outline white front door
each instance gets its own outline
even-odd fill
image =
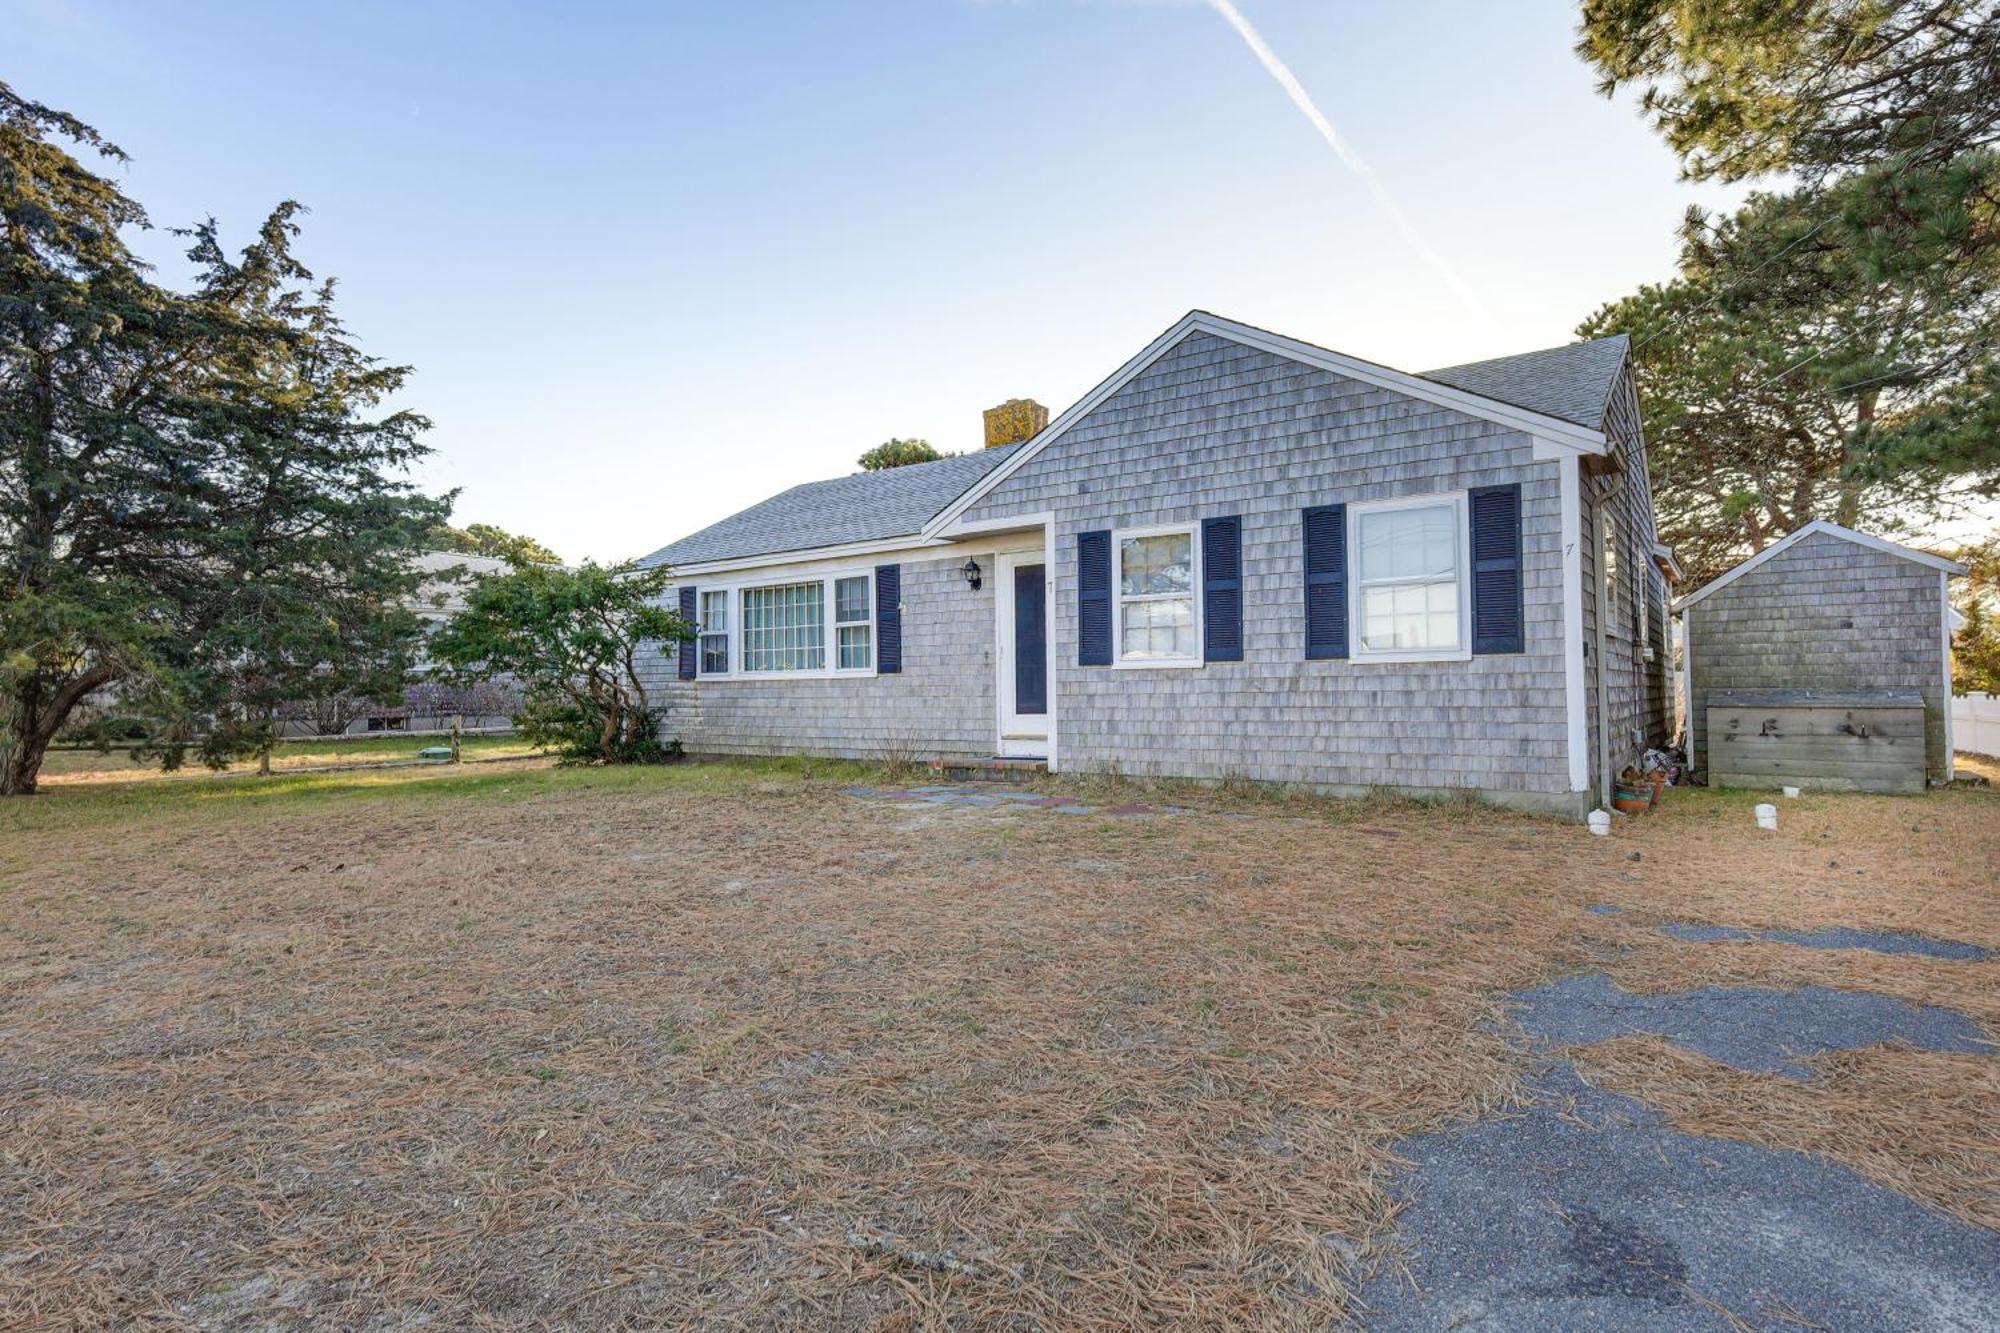
[[[1049,650],[1052,597],[1045,556],[1039,552],[997,555],[995,562],[998,723],[998,754],[1004,757],[1047,757],[1050,713],[1052,695]]]

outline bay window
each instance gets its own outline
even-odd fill
[[[1449,660],[1470,657],[1466,500],[1463,492],[1349,505],[1349,547],[1355,556],[1350,619],[1356,631],[1352,655],[1355,660],[1400,661]]]
[[[1117,650],[1117,666],[1166,666],[1199,665],[1201,656],[1197,593],[1198,585],[1196,528],[1190,527],[1118,532],[1114,535]]]

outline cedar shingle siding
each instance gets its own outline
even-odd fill
[[[1828,690],[1914,689],[1924,701],[1927,769],[1933,781],[1946,776],[1943,601],[1938,570],[1825,532],[1815,532],[1685,609],[1692,659],[1693,755],[1698,771],[1706,772],[1710,761],[1702,733],[1704,702],[1708,691],[1801,688]]]
[[[982,551],[975,556],[988,575],[980,591],[969,589],[958,571],[967,555],[963,548],[942,559],[901,559],[900,673],[847,677],[744,677],[709,683],[678,681],[673,662],[651,645],[640,665],[651,696],[666,707],[665,730],[695,754],[768,755],[804,754],[869,760],[985,757],[993,753],[996,741],[993,554]]]
[[[1053,672],[1064,769],[1299,782],[1337,789],[1382,786],[1467,790],[1533,805],[1569,808],[1562,661],[1557,463],[1533,461],[1527,435],[1207,334],[1194,333],[966,512],[973,522],[1047,510],[1056,516]],[[1302,507],[1521,482],[1526,653],[1431,664],[1358,664],[1344,660],[1306,660]],[[1128,671],[1077,664],[1076,541],[1078,532],[1181,522],[1241,514],[1243,661],[1179,670]]]
[[[1624,466],[1612,475],[1583,477],[1583,604],[1591,786],[1594,792],[1601,788],[1598,698],[1600,679],[1608,686],[1613,777],[1649,747],[1663,745],[1672,738],[1673,693],[1670,645],[1652,637],[1653,661],[1644,660],[1638,617],[1651,611],[1655,626],[1665,621],[1666,589],[1650,552],[1656,533],[1635,387],[1628,370],[1614,387],[1606,414],[1606,432],[1616,444]],[[1597,662],[1595,632],[1603,583],[1591,526],[1600,507],[1612,516],[1619,552],[1613,613],[1607,621],[1603,664]]]
[[[648,659],[651,685],[669,709],[665,727],[693,752],[975,758],[993,754],[997,740],[994,550],[1051,551],[1050,705],[1062,769],[1215,779],[1236,776],[1351,792],[1380,788],[1471,793],[1507,803],[1581,815],[1592,794],[1572,790],[1565,642],[1561,478],[1575,457],[1535,459],[1536,443],[1518,428],[1363,381],[1203,328],[1193,328],[1045,445],[964,512],[958,522],[1007,534],[856,559],[901,563],[903,664],[898,676],[677,681],[672,661]],[[1511,532],[1487,496],[1480,557],[1489,607],[1471,660],[1419,663],[1354,662],[1345,614],[1345,533],[1312,516],[1362,502],[1488,488],[1519,488],[1519,651],[1514,651]],[[1592,701],[1601,675],[1611,704],[1614,766],[1667,736],[1666,644],[1656,641],[1657,663],[1644,663],[1635,635],[1648,596],[1662,625],[1664,588],[1652,571],[1653,520],[1623,339],[1434,372],[1428,378],[1512,399],[1614,437],[1627,479],[1617,498],[1623,570],[1642,594],[1622,596],[1601,672],[1594,654],[1583,663]],[[1108,566],[1110,530],[1237,521],[1197,530],[1214,553],[1236,549],[1238,579],[1207,570],[1209,606],[1238,603],[1237,636],[1220,622],[1206,625],[1204,665],[1136,670],[1111,666],[1115,644],[1080,643],[1080,609],[1109,631],[1116,598],[1080,607],[1080,551]],[[918,537],[925,505],[942,509],[994,465],[983,459],[924,465],[892,483],[855,478],[797,488],[662,551],[653,559],[687,564],[761,557],[786,532],[793,563],[841,540]],[[1608,479],[1582,477],[1581,601],[1588,641],[1595,617],[1589,532]],[[970,553],[988,573],[984,589],[968,589],[958,570]],[[1308,594],[1307,531],[1318,540],[1317,602]],[[883,487],[894,516],[869,513],[867,492]],[[1308,653],[1308,603],[1314,603],[1322,640]],[[753,577],[776,582],[787,570],[767,565]],[[1592,707],[1591,773],[1598,772]]]

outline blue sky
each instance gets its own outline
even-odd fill
[[[925,436],[945,450],[977,447],[980,409],[1014,395],[1064,408],[1189,308],[1205,308],[1412,371],[1563,342],[1595,305],[1672,271],[1674,226],[1689,203],[1726,204],[1736,195],[1678,182],[1675,163],[1627,103],[1603,100],[1572,52],[1575,0],[1411,4],[1236,0],[1421,236],[1413,243],[1216,10],[1204,4],[1057,0],[743,0],[728,4],[237,4],[0,0],[4,77],[21,93],[80,114],[134,156],[121,178],[161,225],[215,215],[238,241],[283,197],[310,206],[301,253],[318,272],[341,278],[346,319],[371,352],[417,368],[405,402],[435,419],[426,485],[462,488],[458,517],[534,533],[569,558],[636,556],[791,483],[852,471],[854,456],[888,436]],[[168,237],[143,248],[170,262]]]

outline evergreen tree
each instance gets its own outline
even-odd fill
[[[1967,619],[1953,640],[1953,690],[1959,694],[1978,692],[2000,694],[2000,530],[1982,542],[1961,548],[1952,557],[1968,567],[1968,577],[1953,580],[1953,603]]]
[[[0,83],[0,478],[0,795],[33,792],[47,745],[80,700],[109,687],[153,715],[178,718],[171,735],[211,726],[220,746],[289,683],[351,649],[380,664],[415,626],[396,611],[421,583],[410,561],[449,504],[422,496],[400,477],[424,452],[420,415],[375,412],[408,374],[360,353],[334,315],[332,283],[317,283],[292,253],[298,205],[281,204],[237,258],[226,253],[213,220],[184,232],[197,276],[187,291],[168,289],[129,248],[125,233],[149,225],[142,206],[72,156],[65,143],[117,163],[125,155],[79,119],[22,98]]]
[[[1689,219],[1679,278],[1600,309],[1584,331],[1639,330],[1640,367],[1663,470],[1661,511],[1676,514],[1698,570],[1709,572],[1814,517],[1920,527],[1966,495],[2000,495],[2000,107],[2000,3],[1990,0],[1585,0],[1578,52],[1598,68],[1605,93],[1638,87],[1644,110],[1695,179],[1745,180],[1788,174],[1786,190],[1756,195],[1733,217]]]
[[[1633,336],[1660,526],[1697,584],[1817,517],[1891,533],[1918,530],[1949,514],[1980,482],[1962,466],[1911,461],[1918,440],[1952,440],[1967,447],[1986,405],[1967,366],[1968,351],[1993,316],[1991,294],[1981,282],[1904,276],[1891,280],[1865,275],[1823,191],[1756,195],[1734,216],[1712,220],[1696,214],[1685,225],[1680,276],[1601,307],[1578,330],[1586,337],[1622,332]]]

